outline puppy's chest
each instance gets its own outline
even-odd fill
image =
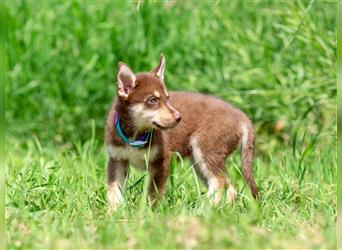
[[[149,151],[149,149],[139,149],[131,147],[126,146],[122,147],[123,146],[117,146],[109,145],[107,149],[109,154],[113,159],[118,160],[128,160],[130,164],[134,167],[141,169],[145,169],[146,171],[146,163],[148,162],[152,163],[151,162],[156,156],[158,151],[156,146],[152,146]]]

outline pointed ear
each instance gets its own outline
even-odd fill
[[[161,53],[160,57],[160,61],[158,66],[155,67],[152,71],[153,75],[154,74],[163,81],[164,80],[164,76],[165,62],[165,58],[163,54]]]
[[[119,62],[118,70],[117,75],[117,95],[124,99],[127,99],[129,95],[132,91],[136,84],[136,77],[132,71],[128,66],[121,62]]]

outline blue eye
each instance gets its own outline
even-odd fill
[[[153,105],[158,103],[159,101],[160,100],[156,97],[151,97],[147,100],[147,104],[148,103]]]

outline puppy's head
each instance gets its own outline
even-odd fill
[[[152,70],[151,72],[134,74],[128,66],[123,63],[119,63],[119,66],[117,74],[117,95],[119,99],[128,109],[135,125],[138,129],[150,127],[163,130],[174,127],[181,121],[181,114],[174,108],[172,106],[169,100],[169,96],[164,83],[164,77],[165,59],[163,55],[161,55],[159,65]]]

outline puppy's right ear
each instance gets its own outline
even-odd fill
[[[132,71],[128,66],[121,62],[119,62],[119,64],[117,74],[117,92],[118,96],[124,99],[124,100],[128,98],[136,84],[136,77]]]
[[[164,81],[164,76],[165,62],[165,58],[163,54],[161,53],[160,57],[160,61],[158,66],[155,67],[152,71],[152,73],[156,75],[160,80]]]

